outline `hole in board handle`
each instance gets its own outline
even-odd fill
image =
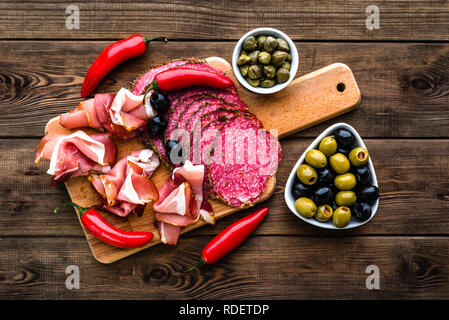
[[[344,92],[346,88],[345,84],[343,83],[338,83],[337,86],[338,87],[336,87],[339,92]]]

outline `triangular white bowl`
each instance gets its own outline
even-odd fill
[[[292,188],[295,181],[296,173],[299,166],[305,162],[305,156],[308,151],[312,149],[318,149],[319,144],[322,139],[327,136],[332,135],[335,130],[340,129],[345,129],[351,131],[356,138],[355,147],[362,147],[367,149],[362,139],[356,130],[351,126],[345,123],[338,123],[331,126],[318,136],[308,148],[303,153],[293,168],[286,183],[284,194],[286,203],[290,210],[299,218],[308,223],[321,228],[330,229],[342,230],[355,228],[365,224],[371,220],[376,213],[378,207],[379,199],[372,205],[371,204],[372,212],[371,216],[368,220],[361,222],[356,220],[353,213],[350,222],[345,228],[338,228],[332,223],[332,219],[324,223],[318,221],[314,218],[305,218],[298,213],[295,208],[295,199],[292,194]],[[368,166],[371,172],[372,178],[372,185],[378,186],[378,184],[374,168],[370,157],[368,162]]]

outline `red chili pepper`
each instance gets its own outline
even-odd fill
[[[214,264],[227,254],[233,250],[247,239],[248,237],[256,228],[265,217],[269,210],[268,208],[263,208],[237,221],[229,226],[221,232],[206,245],[202,252],[200,261],[195,265],[194,265],[183,272],[188,272],[203,264]]]
[[[112,246],[123,248],[135,248],[142,247],[153,239],[153,233],[149,232],[129,232],[120,230],[107,223],[98,212],[91,208],[84,208],[72,202],[68,202],[60,205],[53,211],[57,212],[62,205],[71,205],[77,208],[80,214],[82,223],[90,233],[100,240]]]
[[[145,38],[141,35],[137,34],[116,42],[108,46],[97,58],[89,69],[84,80],[81,91],[81,96],[86,97],[94,90],[105,75],[119,64],[128,59],[136,57],[141,55],[145,52],[151,41],[161,39],[167,42],[167,39],[163,37]]]
[[[150,86],[146,91],[144,96],[144,100],[149,91],[153,90],[172,91],[194,86],[204,86],[221,89],[232,86],[233,84],[230,78],[218,73],[210,71],[187,68],[176,68],[176,67],[161,72],[156,75]]]

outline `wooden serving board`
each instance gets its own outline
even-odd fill
[[[278,130],[278,134],[281,138],[351,110],[357,106],[361,98],[360,91],[350,68],[344,64],[336,63],[296,79],[292,81],[288,87],[277,93],[270,95],[259,95],[251,93],[241,86],[233,75],[231,66],[226,60],[216,57],[206,59],[210,64],[224,71],[235,83],[240,99],[247,104],[249,108],[264,124],[265,128]],[[137,249],[120,249],[105,244],[94,237],[83,228],[91,250],[96,260],[103,263],[110,263],[152,246],[160,243],[160,237],[154,222],[154,214],[151,205],[147,205],[142,216],[138,217],[131,215],[127,218],[121,218],[102,211],[102,216],[110,223],[120,229],[130,231],[147,231],[155,233],[153,240],[145,246]],[[100,203],[97,195],[92,189],[86,176],[69,179],[65,184],[72,201],[82,206],[87,207]],[[116,139],[118,150],[118,160],[132,151],[144,148],[137,137],[136,138],[125,142]],[[59,116],[48,121],[45,130],[46,134],[68,134],[74,131],[62,127],[59,123]],[[242,209],[233,208],[216,201],[211,201],[217,220]],[[171,172],[162,164],[150,178],[159,189],[166,180]],[[269,178],[267,187],[259,202],[266,200],[272,195],[276,186],[276,177]],[[196,223],[182,229],[181,234],[205,225],[204,221],[200,220]],[[88,133],[95,133],[93,129],[84,129]]]

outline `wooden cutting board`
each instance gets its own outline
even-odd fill
[[[249,92],[240,85],[234,76],[231,66],[226,60],[216,57],[206,59],[210,64],[224,71],[235,83],[240,99],[247,104],[250,110],[263,122],[266,129],[277,129],[279,137],[282,138],[316,124],[349,111],[356,107],[361,98],[360,91],[350,68],[344,64],[336,63],[293,80],[288,87],[280,92],[270,95],[259,95]],[[105,244],[94,237],[83,228],[88,242],[95,259],[103,263],[110,263],[152,246],[160,243],[160,237],[154,222],[154,214],[151,205],[147,205],[141,218],[131,215],[127,218],[121,218],[102,211],[102,216],[110,223],[120,229],[130,231],[146,231],[153,232],[155,236],[152,241],[143,247],[135,249],[120,249]],[[82,206],[87,207],[100,203],[97,195],[92,189],[86,176],[69,179],[65,184],[72,201]],[[118,150],[118,160],[132,151],[145,148],[137,138],[124,142],[116,139]],[[211,201],[217,220],[242,209],[227,206],[217,201]],[[45,130],[45,134],[68,134],[74,131],[63,128],[59,123],[59,116],[48,121]],[[171,172],[162,164],[152,176],[151,180],[160,188]],[[276,186],[276,178],[272,177],[268,180],[268,185],[259,202],[266,200],[272,195]],[[195,224],[182,229],[181,234],[205,225],[204,221],[200,220]],[[84,129],[88,133],[95,133],[93,129]]]

